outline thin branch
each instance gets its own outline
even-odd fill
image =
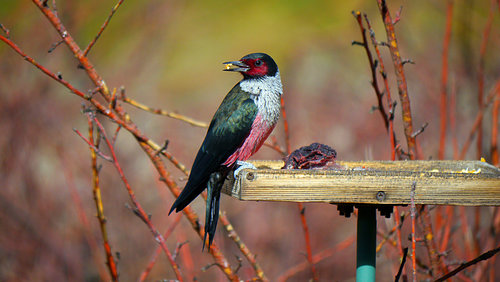
[[[415,180],[411,187],[410,194],[411,204],[410,208],[411,222],[411,236],[412,250],[411,254],[412,258],[412,281],[415,282],[417,281],[416,266],[416,212],[416,208],[414,200],[415,196],[416,184]]]
[[[307,222],[305,215],[305,208],[302,203],[297,203],[297,205],[299,212],[305,239],[307,258],[308,262],[309,262],[314,281],[319,281],[319,275],[316,270],[314,263],[312,259],[312,252],[310,238],[309,230]],[[290,154],[291,152],[290,135],[288,122],[287,115],[285,107],[285,102],[283,97],[281,97],[281,110],[284,123],[285,139],[286,146],[287,150],[287,154]]]
[[[4,25],[0,23],[0,28],[5,34],[7,38],[10,38],[10,33],[9,29],[7,29]]]
[[[395,277],[395,282],[398,282],[402,274],[406,260],[408,252],[408,248],[405,248],[403,252],[403,256],[402,259],[398,272]]]
[[[496,97],[494,101],[492,112],[492,118],[491,139],[491,146],[490,150],[491,154],[491,163],[497,166],[499,165],[498,138],[498,124],[500,105],[500,89],[499,87],[496,91]]]
[[[321,251],[314,255],[312,259],[313,263],[317,264],[318,263],[338,253],[354,244],[356,237],[350,236],[343,241],[332,247]],[[306,261],[293,266],[279,276],[275,281],[284,282],[290,278],[298,273],[303,271],[311,265]]]
[[[356,19],[358,23],[363,41],[359,45],[363,46],[366,52],[369,61],[372,78],[371,84],[375,92],[377,99],[378,104],[377,108],[381,114],[386,130],[389,130],[389,121],[383,102],[383,95],[379,88],[377,79],[376,74],[376,61],[373,60],[373,57],[369,48],[367,39],[366,34],[366,30],[364,26],[363,26],[361,13],[358,11],[354,12],[353,10],[352,14]]]
[[[106,84],[102,78],[97,72],[94,67],[87,58],[74,39],[68,32],[66,28],[62,23],[60,19],[57,14],[57,10],[51,10],[45,2],[41,0],[32,0],[35,5],[39,8],[59,34],[62,39],[69,48],[89,77],[92,81],[100,90],[100,92],[108,102],[110,98],[110,94]]]
[[[106,155],[90,141],[82,135],[82,133],[78,130],[74,128],[73,131],[84,140],[91,149],[94,152],[100,157],[105,160],[109,162],[113,162],[113,158],[107,155]]]
[[[104,246],[106,258],[106,263],[108,267],[111,277],[112,281],[118,281],[118,273],[116,264],[116,260],[114,259],[108,237],[106,225],[107,220],[104,215],[104,211],[101,194],[100,185],[99,174],[99,170],[97,164],[97,154],[101,150],[96,150],[99,145],[100,141],[100,134],[94,142],[94,131],[93,122],[88,115],[88,128],[89,140],[93,140],[90,143],[90,149],[91,157],[93,196],[97,213],[97,219],[98,219]]]
[[[140,142],[139,144],[146,153],[150,159],[160,175],[160,180],[165,183],[176,197],[180,194],[180,189],[172,178],[170,174],[166,169],[164,164],[161,160],[159,156],[156,155],[156,150],[144,142]],[[215,261],[214,265],[218,266],[223,272],[230,281],[240,281],[239,277],[233,272],[228,261],[220,251],[216,243],[214,241],[209,250]],[[186,206],[182,211],[185,215],[200,238],[201,240],[204,236],[204,229],[203,225],[199,221],[199,217],[195,214],[190,206]]]
[[[437,247],[433,230],[432,221],[430,217],[430,212],[426,205],[422,205],[420,209],[420,217],[424,232],[424,242],[427,250],[427,254],[431,263],[430,270],[432,276],[439,274],[439,271],[446,272],[447,270]]]
[[[484,88],[484,73],[485,57],[486,49],[490,36],[491,28],[493,20],[494,12],[495,0],[490,0],[490,7],[487,21],[484,28],[480,48],[479,60],[478,79],[478,94],[477,98],[479,108],[481,108],[483,104]],[[477,149],[476,158],[479,159],[482,155],[483,132],[482,119],[482,115],[479,120],[477,136]]]
[[[236,244],[242,253],[247,259],[253,268],[259,280],[265,282],[269,280],[265,275],[260,265],[256,260],[256,255],[253,254],[235,231],[233,227],[227,218],[224,212],[219,211],[219,218],[225,229],[228,235],[228,237],[232,239]],[[236,269],[234,272],[237,273]]]
[[[381,242],[379,244],[376,249],[376,252],[379,252],[380,250],[386,242],[390,241],[390,237],[395,233],[397,234],[399,230],[399,232],[398,243],[397,241],[395,246],[399,249],[397,250],[399,250],[402,244],[399,240],[401,240],[400,235],[400,231],[404,222],[405,218],[404,214],[400,217],[398,212],[398,215],[394,214],[394,216],[397,220],[396,219],[396,223],[387,234],[380,233],[379,235],[383,238]],[[401,251],[400,255],[403,256],[403,252]]]
[[[208,127],[208,124],[204,122],[193,119],[183,115],[171,112],[166,111],[161,109],[155,109],[140,103],[134,100],[124,96],[123,97],[123,93],[121,98],[124,102],[129,104],[135,107],[140,109],[154,114],[161,115],[176,119],[187,123],[194,126],[201,127]]]
[[[48,53],[52,53],[58,46],[64,42],[64,40],[61,40],[57,42],[52,44],[51,48],[49,48]]]
[[[378,6],[383,20],[391,55],[396,75],[399,95],[402,106],[403,125],[408,147],[408,154],[410,159],[415,159],[416,142],[414,137],[410,136],[413,132],[411,109],[404,69],[395,34],[394,25],[385,0],[377,0]]]
[[[500,253],[500,247],[496,248],[482,254],[474,259],[465,263],[463,263],[458,267],[452,271],[441,277],[435,280],[435,282],[439,282],[444,281],[452,277],[461,271],[472,265],[476,264],[481,261],[486,260],[492,257],[498,253],[499,251]]]
[[[394,19],[393,20],[392,24],[395,25],[400,21],[403,8],[403,6],[400,6],[400,7],[399,11],[397,11]]]
[[[92,93],[90,96],[77,89],[68,82],[57,76],[28,56],[14,43],[4,36],[0,35],[0,40],[3,41],[22,57],[50,77],[63,85],[76,95],[90,102],[98,111],[106,116],[111,120],[124,128],[132,134],[138,142],[141,147],[147,154],[161,175],[161,179],[165,182],[174,195],[179,195],[179,189],[166,170],[160,159],[154,156],[154,152],[150,148],[161,148],[156,143],[144,135],[130,119],[129,115],[118,105],[111,111],[105,106],[95,99]],[[62,37],[64,33],[65,42],[79,62],[80,66],[87,72],[87,74],[97,87],[98,92],[102,94],[107,101],[111,101],[109,91],[104,81],[98,74],[93,66],[87,58],[83,56],[81,50],[75,42],[71,35],[67,33],[59,18],[53,13],[43,1],[37,0],[32,0],[39,8]],[[229,266],[230,264],[214,243],[211,248],[210,253],[214,258],[218,266],[231,281],[239,281],[238,276],[234,274]],[[203,238],[203,234],[198,221],[198,217],[190,208],[182,210],[200,237]]]
[[[493,90],[489,93],[485,103],[483,105],[479,110],[477,114],[474,122],[468,137],[465,143],[462,148],[461,152],[459,156],[459,159],[464,159],[476,132],[479,128],[482,118],[486,109],[491,103],[493,100],[495,96],[500,90],[500,80],[498,80]]]
[[[83,56],[87,56],[90,50],[99,38],[103,32],[104,30],[108,25],[111,19],[116,11],[120,6],[124,0],[119,0],[117,4],[113,7],[110,13],[98,32],[96,36],[94,38],[89,44],[86,48],[83,53]]]
[[[445,213],[447,216],[445,224],[444,233],[443,231],[442,239],[437,241],[441,241],[441,245],[439,249],[439,253],[444,253],[448,247],[448,244],[450,240],[451,232],[451,226],[456,223],[453,221],[454,211],[454,207],[452,206],[446,206],[446,210]]]
[[[391,160],[396,160],[396,148],[398,145],[396,140],[396,136],[394,130],[394,113],[397,101],[392,101],[391,92],[388,81],[384,63],[378,46],[378,42],[375,37],[375,33],[371,26],[371,24],[366,14],[364,14],[365,21],[369,30],[370,37],[373,46],[375,50],[380,67],[380,74],[382,77],[384,83],[386,99],[389,108],[388,125],[389,127],[387,128],[391,144]],[[402,256],[402,247],[400,247],[400,253]]]
[[[450,118],[450,123],[452,138],[453,154],[453,158],[454,160],[458,160],[459,151],[458,146],[457,134],[456,117],[456,111],[457,113],[456,105],[457,95],[455,79],[453,79],[452,78],[449,108]]]
[[[113,159],[113,164],[117,170],[120,177],[126,188],[132,203],[137,214],[147,225],[154,236],[156,240],[160,245],[164,251],[170,264],[172,267],[176,276],[179,281],[183,281],[179,268],[166,244],[165,240],[161,234],[159,233],[150,220],[149,217],[137,200],[135,194],[130,185],[117,159],[114,148],[103,127],[99,120],[92,115],[92,113],[88,113],[89,117],[91,117],[93,121],[97,126],[101,133],[110,151],[111,155]]]
[[[264,145],[272,149],[277,152],[283,157],[284,157],[288,154],[284,151],[286,150],[280,146],[277,141],[275,136],[271,136],[271,141],[269,142],[265,142]]]
[[[419,135],[424,132],[425,128],[429,125],[428,124],[426,121],[418,130],[411,134],[413,135],[410,135],[414,138],[418,136]]]
[[[307,259],[310,265],[310,266],[314,281],[319,281],[319,275],[316,270],[314,261],[313,260],[312,256],[312,252],[309,229],[305,215],[305,208],[303,204],[304,203],[298,203],[297,206],[299,210],[300,216],[301,221],[304,233],[305,241],[306,245]]]
[[[162,251],[161,246],[157,246],[155,250],[151,256],[150,261],[146,267],[146,268],[141,274],[138,280],[139,281],[145,281],[147,278],[152,269],[156,262],[157,258],[161,252]],[[174,219],[170,226],[164,234],[163,236],[165,240],[166,240],[175,229],[180,221],[181,217],[182,219],[182,214],[178,214]]]
[[[284,126],[285,140],[286,150],[287,154],[290,154],[291,152],[290,135],[289,131],[289,127],[286,110],[285,107],[285,102],[283,96],[282,96],[280,100],[281,104],[281,109],[283,122]]]

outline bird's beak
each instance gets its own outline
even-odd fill
[[[244,63],[240,61],[230,61],[232,62],[228,62],[222,63],[225,65],[225,69],[222,71],[231,71],[244,72],[250,69],[250,67]]]

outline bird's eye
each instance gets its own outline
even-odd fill
[[[262,65],[262,61],[260,60],[256,60],[255,62],[255,66],[259,67],[260,66]]]

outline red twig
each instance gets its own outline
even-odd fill
[[[83,136],[81,132],[76,129],[73,129],[75,133],[81,137],[89,146],[91,150],[97,154],[98,156],[107,161],[112,162],[113,162],[113,158],[107,155],[106,155],[93,144],[93,142],[92,142]]]
[[[114,148],[104,129],[104,128],[97,118],[92,117],[93,122],[97,125],[104,139],[107,144],[113,159],[113,164],[117,170],[120,177],[126,188],[134,208],[134,212],[138,215],[141,220],[144,221],[154,235],[155,239],[160,245],[164,251],[176,275],[176,277],[179,281],[183,281],[179,268],[166,244],[166,243],[162,235],[159,233],[150,220],[148,214],[144,210],[137,200],[135,194],[130,185],[117,159]]]
[[[283,118],[285,137],[285,141],[287,154],[290,154],[291,152],[290,137],[289,130],[289,126],[286,112],[285,107],[285,102],[283,97],[282,96],[280,101],[281,103],[282,118]]]
[[[304,203],[297,203],[300,214],[302,225],[304,231],[305,241],[306,245],[307,259],[310,265],[313,278],[314,281],[319,281],[319,276],[317,272],[314,264],[315,264],[312,258],[312,252],[310,239],[310,235],[307,222],[305,215],[305,208],[303,204]]]
[[[106,268],[102,265],[102,261],[100,256],[98,255],[100,251],[92,230],[90,222],[87,216],[80,196],[77,189],[73,175],[66,157],[58,147],[58,154],[61,161],[62,169],[61,169],[65,177],[67,185],[70,191],[73,202],[76,209],[82,225],[85,237],[88,243],[92,253],[92,257],[95,262],[97,268],[100,276],[103,281],[109,279]],[[118,281],[116,267],[113,259],[111,264],[107,262],[109,272],[110,272],[112,281]],[[110,246],[107,240],[106,240],[104,245],[106,250],[106,245]],[[110,258],[107,256],[111,254],[106,253],[108,260]]]
[[[452,137],[453,153],[453,158],[454,160],[458,160],[459,153],[457,136],[456,117],[456,101],[457,95],[455,81],[456,80],[452,79],[451,86],[450,101],[449,105],[450,121],[451,133]]]
[[[403,252],[401,249],[402,245],[401,238],[401,228],[403,224],[405,218],[404,214],[401,218],[399,215],[399,211],[395,209],[394,213],[395,212],[394,216],[396,220],[396,223],[387,234],[379,233],[378,231],[378,235],[379,235],[383,238],[381,242],[379,244],[376,249],[377,252],[379,252],[385,242],[389,241],[392,245],[396,247],[400,253],[401,257],[403,256]],[[396,242],[392,241],[390,241],[390,237],[393,233],[397,233],[397,238]]]
[[[263,145],[269,147],[277,152],[283,156],[283,157],[287,155],[287,154],[284,149],[280,146],[279,145],[275,136],[271,136],[271,142],[267,142]]]
[[[447,98],[448,78],[448,63],[449,45],[451,36],[452,28],[453,8],[454,0],[447,0],[446,24],[445,33],[443,43],[442,61],[441,80],[441,107],[440,114],[441,112],[440,131],[440,140],[438,157],[442,160],[445,158],[445,151],[447,128],[448,104]]]
[[[47,69],[25,53],[13,42],[4,36],[0,35],[0,40],[4,41],[8,45],[24,59],[36,67],[48,76],[63,85],[67,88],[73,93],[82,98],[88,101],[93,105],[103,114],[107,116],[111,119],[118,124],[122,126],[132,133],[133,133],[136,138],[137,139],[145,142],[150,140],[140,132],[133,124],[124,122],[124,121],[93,97],[88,95],[77,89],[71,84]]]
[[[103,96],[109,101],[109,90],[101,76],[99,76],[93,65],[89,61],[75,41],[70,35],[58,16],[56,11],[51,10],[48,5],[44,5],[44,1],[40,0],[32,0],[33,2],[41,11],[47,18],[59,34],[62,39],[77,59],[89,77],[93,82],[100,90]]]
[[[485,110],[491,103],[496,94],[500,91],[500,80],[498,80],[494,88],[488,95],[486,101],[483,105],[484,106],[480,107],[468,137],[465,143],[462,148],[461,152],[459,156],[459,159],[464,159],[476,132],[478,130]]]
[[[180,194],[180,190],[176,183],[173,180],[170,174],[166,169],[164,164],[159,157],[156,151],[151,148],[148,144],[141,142],[139,144],[146,153],[151,160],[160,175],[160,179],[168,186],[171,191],[176,197]],[[233,272],[228,261],[220,251],[216,243],[213,242],[209,250],[215,261],[215,265],[219,267],[230,281],[240,281],[239,277]],[[183,212],[200,238],[200,239],[204,239],[204,230],[203,225],[199,222],[199,218],[193,211],[189,205],[181,211]]]
[[[312,260],[312,252],[310,240],[310,236],[307,221],[305,215],[305,209],[302,203],[297,204],[301,220],[302,226],[304,232],[306,248],[307,255],[307,259],[310,265],[314,281],[319,281],[319,276],[317,272],[314,264]],[[287,153],[290,154],[291,150],[289,128],[285,106],[284,98],[281,96],[281,108],[284,124],[285,138]]]
[[[496,95],[493,106],[492,113],[492,119],[491,140],[491,150],[490,148],[491,156],[491,162],[498,167],[499,163],[498,141],[498,124],[500,104],[500,88],[496,88]]]
[[[439,251],[440,253],[444,253],[448,247],[449,239],[450,241],[451,232],[451,228],[454,223],[455,225],[454,219],[453,221],[454,211],[454,207],[452,206],[446,206],[446,215],[447,215],[444,229],[441,242],[441,247],[440,245]]]
[[[123,2],[125,0],[119,0],[117,4],[113,7],[109,15],[101,27],[97,34],[94,38],[89,44],[86,48],[83,53],[83,56],[87,56],[90,50],[99,38],[103,32],[104,30],[108,25],[111,19],[116,11],[120,6]]]
[[[93,141],[89,143],[91,155],[92,179],[93,193],[97,214],[97,218],[99,222],[100,226],[101,235],[103,239],[103,243],[105,251],[106,259],[106,263],[108,267],[111,277],[112,281],[118,281],[118,273],[116,263],[111,250],[111,246],[109,242],[106,225],[107,220],[104,215],[104,211],[101,194],[99,176],[99,170],[97,164],[97,153],[101,150],[96,150],[99,145],[100,141],[100,134],[98,133],[97,139],[94,139],[94,129],[92,120],[88,116],[88,129],[89,139]]]
[[[412,261],[412,277],[413,275],[412,281],[416,282],[417,281],[416,272],[416,208],[414,200],[415,196],[416,184],[416,182],[413,182],[410,192],[411,206],[410,205],[411,225],[411,237],[412,249],[411,253]]]
[[[141,274],[138,280],[139,281],[145,281],[145,280],[149,274],[156,262],[157,258],[161,252],[162,250],[161,246],[157,246],[157,247],[152,255],[148,264],[146,268]],[[163,236],[165,240],[167,239],[177,226],[180,221],[181,217],[182,219],[182,214],[178,214],[175,218],[174,220]]]
[[[407,88],[407,84],[404,72],[403,62],[401,58],[395,33],[393,22],[387,6],[385,0],[377,0],[378,6],[381,13],[388,40],[388,44],[394,66],[397,79],[398,91],[402,107],[403,124],[408,148],[408,154],[410,159],[415,159],[415,150],[416,144],[415,137],[412,136],[413,132],[413,128],[411,110],[410,101]]]
[[[226,216],[224,211],[219,211],[219,219],[227,233],[229,238],[231,238],[235,243],[247,260],[252,266],[258,278],[262,281],[268,281],[268,279],[265,275],[262,269],[256,259],[256,256],[253,254],[242,240]],[[177,160],[177,159],[167,152],[161,150],[161,154],[165,156],[179,169],[187,176],[189,172],[185,166]],[[206,193],[202,193],[202,196],[206,202]]]
[[[459,206],[461,224],[460,225],[462,229],[462,233],[464,237],[464,245],[465,256],[469,259],[473,258],[473,237],[467,218],[466,212],[466,208],[462,205],[460,208]]]
[[[385,69],[385,65],[382,59],[380,50],[378,46],[378,42],[375,37],[375,33],[372,28],[369,19],[365,13],[364,17],[368,27],[372,44],[376,52],[380,67],[380,73],[382,77],[384,84],[386,99],[388,106],[389,111],[388,122],[389,126],[388,130],[391,144],[391,160],[396,160],[396,149],[397,145],[396,136],[394,130],[394,110],[395,104],[392,100],[391,93],[387,77],[387,73]],[[402,254],[402,247],[401,249],[401,256]]]
[[[349,236],[348,238],[331,248],[326,249],[318,253],[313,256],[312,261],[316,264],[327,258],[328,258],[337,253],[338,253],[352,245],[355,241],[355,238],[353,236]],[[311,265],[307,262],[303,262],[290,268],[279,276],[276,280],[282,282],[287,281],[291,277],[304,270]]]

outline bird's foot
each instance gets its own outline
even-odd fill
[[[251,163],[238,160],[236,162],[237,167],[238,166],[239,166],[238,168],[234,170],[234,177],[236,180],[239,176],[240,171],[243,169],[257,169],[256,166]]]

